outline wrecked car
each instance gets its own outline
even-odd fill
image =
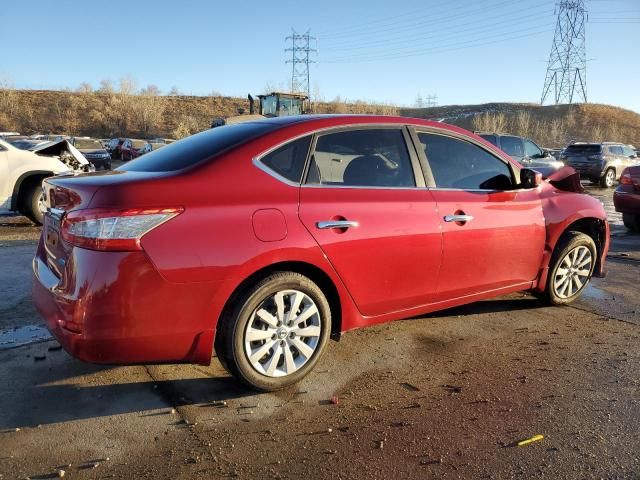
[[[52,177],[43,182],[49,208],[33,264],[33,301],[52,333],[70,354],[85,361],[109,364],[162,363],[211,363],[213,348],[227,370],[255,390],[278,390],[303,379],[318,361],[329,340],[353,329],[416,316],[517,291],[532,291],[556,306],[577,300],[593,275],[602,275],[609,244],[609,228],[602,203],[582,193],[578,173],[564,167],[543,180],[541,173],[525,168],[494,145],[460,128],[423,120],[389,116],[311,115],[259,120],[214,128],[141,156],[111,172],[72,177]]]
[[[0,214],[17,213],[22,214],[30,218],[34,223],[41,224],[43,220],[43,211],[41,183],[43,179],[58,174],[69,174],[90,172],[96,170],[77,149],[65,139],[56,141],[37,145],[29,150],[22,150],[3,140],[0,140]]]

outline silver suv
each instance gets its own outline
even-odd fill
[[[610,142],[594,143],[586,143],[579,142],[568,145],[559,158],[567,165],[572,167],[579,172],[581,177],[596,183],[605,188],[612,188],[625,168],[640,162],[638,155],[630,146],[619,143]]]

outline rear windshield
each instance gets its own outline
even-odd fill
[[[570,154],[592,154],[601,152],[601,145],[597,144],[585,144],[583,145],[570,145],[565,149],[565,153]]]
[[[277,125],[259,122],[248,122],[233,125],[216,127],[173,143],[137,158],[118,168],[117,170],[149,172],[166,172],[179,170],[189,167],[219,154],[225,151],[276,129]]]

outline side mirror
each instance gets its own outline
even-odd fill
[[[542,182],[542,174],[534,170],[526,168],[523,168],[520,172],[520,187],[526,189],[530,189],[538,187]]]

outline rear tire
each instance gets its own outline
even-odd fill
[[[275,272],[243,292],[235,299],[234,304],[220,319],[216,344],[216,352],[222,364],[232,375],[252,388],[261,391],[273,391],[282,389],[299,381],[311,371],[324,351],[331,332],[331,311],[328,301],[320,288],[308,278],[296,272]]]
[[[616,175],[615,169],[611,168],[608,168],[605,172],[603,176],[600,180],[600,186],[604,188],[611,188],[615,185]]]
[[[35,184],[28,186],[22,200],[22,213],[35,223],[42,226],[44,219],[44,213],[41,209],[43,198],[43,194],[41,186],[39,183],[35,183]]]
[[[624,224],[626,228],[633,232],[640,232],[640,215],[636,215],[628,213],[623,213],[622,215]]]
[[[592,238],[582,232],[571,231],[564,234],[555,249],[551,260],[545,293],[548,301],[555,305],[566,305],[577,299],[588,284],[594,271],[597,259],[597,251],[596,246]]]

